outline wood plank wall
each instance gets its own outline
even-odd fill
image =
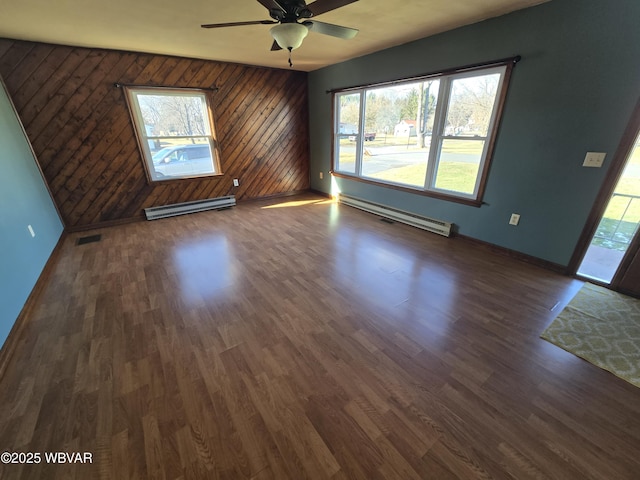
[[[53,196],[68,229],[74,230],[141,217],[143,208],[233,194],[240,200],[309,189],[309,163],[307,73],[158,55],[64,46],[4,39],[0,39],[0,71],[26,130]],[[212,94],[212,103],[221,151],[222,177],[174,181],[163,184],[148,184],[123,92],[114,86],[115,82],[190,87],[219,87],[219,91]],[[240,178],[240,188],[232,187],[232,178]]]

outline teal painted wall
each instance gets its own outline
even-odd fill
[[[63,231],[63,227],[28,144],[5,89],[0,84],[0,345],[4,344],[8,335]],[[27,225],[31,225],[36,235],[32,238]]]
[[[309,77],[311,148],[311,188],[331,192],[330,166],[331,152],[332,99],[326,90],[408,77],[518,55],[522,56],[513,73],[482,207],[478,208],[338,178],[334,179],[342,192],[435,218],[454,222],[461,234],[563,265],[567,265],[640,93],[640,3],[635,0],[604,2],[597,0],[554,0],[541,5],[396,47],[312,72]],[[587,151],[608,152],[602,169],[580,167]],[[508,226],[511,212],[522,215],[519,227]],[[324,180],[319,179],[319,171],[325,172]]]

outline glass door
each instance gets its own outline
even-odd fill
[[[640,135],[638,135],[627,159],[624,170],[617,184],[590,244],[577,272],[580,275],[606,284],[610,284],[620,265],[637,231],[640,220]]]

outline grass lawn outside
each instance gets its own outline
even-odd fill
[[[478,168],[477,164],[461,162],[448,161],[441,162],[436,181],[436,188],[465,193],[473,193]],[[390,168],[368,176],[370,178],[416,187],[423,187],[426,173],[426,161],[425,164],[419,164]],[[424,151],[426,157],[428,148],[417,148],[415,136],[407,144],[407,137],[377,136],[374,141],[365,142],[364,147],[375,154],[376,147],[398,147],[400,151]],[[483,146],[481,142],[461,140],[445,144],[444,153],[456,153],[480,155]],[[342,171],[349,172],[355,172],[355,153],[341,151],[339,161]],[[355,146],[355,142],[345,138],[340,142],[341,146]]]
[[[599,224],[594,239],[592,243],[602,247],[624,251],[634,236],[640,221],[640,198],[630,198],[622,195],[640,196],[640,177],[630,174],[622,176],[615,189],[614,195],[611,199]],[[640,166],[640,147],[637,143],[629,157],[628,166],[635,169]]]
[[[592,244],[613,250],[626,251],[627,246],[629,245],[634,236],[638,226],[638,222],[622,221],[615,219],[604,217],[599,223],[596,234],[593,239]]]
[[[458,192],[469,193],[473,193],[478,168],[477,164],[458,162],[442,162],[439,169],[436,180],[436,188]],[[413,165],[386,170],[372,175],[370,177],[392,182],[414,186],[424,184],[426,169],[426,164],[422,165]]]

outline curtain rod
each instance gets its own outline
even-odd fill
[[[384,86],[393,85],[406,82],[412,80],[418,80],[438,76],[449,75],[484,68],[489,68],[495,66],[512,64],[514,65],[520,61],[522,57],[519,55],[512,57],[508,57],[503,59],[487,62],[473,64],[441,71],[433,72],[396,80],[386,81],[360,85],[326,90],[327,94],[336,92],[340,92],[365,88],[375,86]]]
[[[171,89],[188,89],[209,90],[215,92],[219,91],[219,87],[215,86],[207,87],[193,87],[175,86],[159,85],[137,84],[133,84],[119,83],[117,82],[112,85],[117,88],[129,87],[136,88],[144,88]]]

